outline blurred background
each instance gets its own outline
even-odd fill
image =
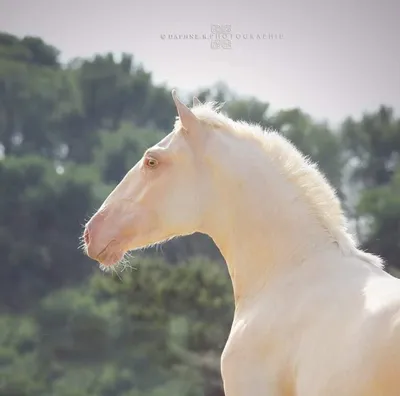
[[[325,2],[236,3],[203,1],[199,4],[170,1],[166,3],[120,1],[0,1],[0,396],[224,396],[218,362],[230,329],[233,312],[231,284],[221,255],[208,237],[198,234],[173,241],[134,256],[127,267],[105,274],[78,249],[82,226],[145,150],[171,131],[176,114],[170,91],[174,86],[189,105],[194,94],[201,99],[225,102],[224,111],[231,116],[278,129],[316,162],[338,191],[354,232],[362,247],[385,258],[388,272],[400,276],[400,58],[397,50],[400,33],[398,22],[399,6],[396,2]]]

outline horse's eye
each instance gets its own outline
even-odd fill
[[[154,168],[158,165],[158,161],[154,158],[150,157],[147,157],[145,160],[145,165],[150,168]]]

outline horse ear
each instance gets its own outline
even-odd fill
[[[193,107],[198,106],[202,104],[201,102],[197,97],[193,97]]]
[[[184,129],[188,131],[194,128],[198,123],[198,121],[196,117],[189,108],[180,101],[177,96],[176,91],[174,88],[172,91],[172,96],[175,103],[180,120]]]

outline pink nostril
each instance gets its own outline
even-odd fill
[[[85,228],[84,235],[84,241],[86,245],[89,245],[90,241],[89,231],[88,228]]]

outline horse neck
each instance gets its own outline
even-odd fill
[[[211,236],[224,257],[232,280],[236,305],[243,298],[256,294],[274,278],[304,261],[314,253],[333,244],[328,234],[312,215],[306,205],[298,196],[294,188],[276,170],[269,168],[262,161],[250,165],[249,170],[237,169],[227,177],[227,172],[214,172],[214,188],[216,198],[203,231]]]

